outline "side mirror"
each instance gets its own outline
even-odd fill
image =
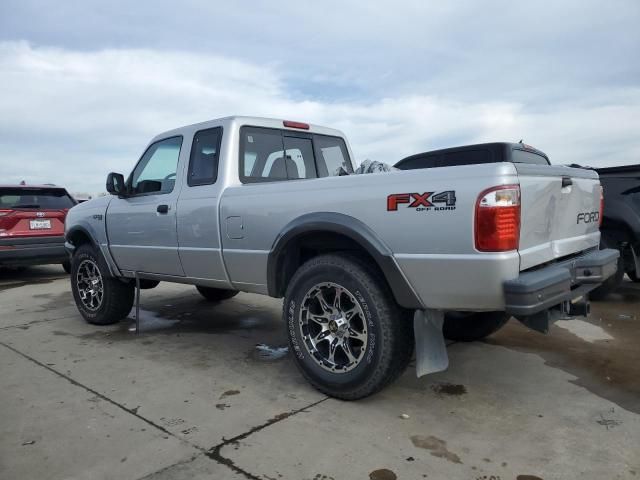
[[[117,173],[112,172],[108,174],[106,182],[106,188],[107,192],[113,195],[120,195],[118,196],[126,195],[127,191],[123,174]]]

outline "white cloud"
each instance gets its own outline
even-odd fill
[[[358,161],[367,158],[393,162],[407,155],[428,149],[482,141],[516,141],[521,138],[545,151],[558,163],[578,163],[595,165],[637,163],[640,157],[640,138],[637,120],[640,116],[640,88],[614,87],[574,103],[564,101],[535,109],[523,103],[479,98],[475,101],[462,101],[456,96],[399,93],[367,101],[325,101],[297,98],[290,92],[296,88],[285,83],[285,72],[275,65],[259,65],[218,55],[147,49],[113,49],[82,51],[48,47],[35,47],[25,42],[0,42],[0,182],[51,182],[66,185],[73,191],[103,191],[104,179],[109,171],[129,172],[150,137],[162,131],[182,125],[233,114],[242,114],[297,119],[341,128],[348,136]]]

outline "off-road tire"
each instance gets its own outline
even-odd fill
[[[471,313],[463,312],[451,312],[444,315],[443,334],[446,339],[457,341],[466,342],[481,340],[494,333],[504,326],[508,321],[510,316],[503,312],[475,312]]]
[[[222,289],[209,287],[200,286],[196,286],[196,288],[201,295],[207,300],[213,302],[217,302],[229,299],[237,295],[239,292],[235,290]]]
[[[78,310],[88,323],[99,325],[107,325],[116,323],[128,315],[133,305],[135,289],[133,283],[126,283],[116,278],[111,277],[102,255],[91,244],[83,244],[75,252],[71,261],[71,273],[70,277],[73,296]],[[103,284],[103,297],[99,308],[93,311],[87,309],[81,300],[77,281],[78,269],[84,260],[89,260],[97,265]]]
[[[330,396],[345,400],[356,400],[374,394],[393,381],[405,370],[412,356],[414,346],[412,317],[410,312],[400,307],[395,301],[386,281],[378,271],[358,256],[342,253],[316,256],[298,268],[288,285],[283,306],[283,318],[286,322],[290,351],[301,373],[316,389]],[[357,301],[365,317],[368,340],[360,361],[350,370],[339,373],[328,371],[320,366],[312,356],[303,338],[300,316],[300,311],[303,299],[316,286],[327,282],[336,284],[348,290]]]

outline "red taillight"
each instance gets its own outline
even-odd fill
[[[604,199],[603,188],[601,184],[600,189],[600,201],[599,220],[599,225],[601,226],[603,221],[604,209]]]
[[[10,210],[0,210],[0,230],[4,230],[8,228],[8,226],[7,222],[10,222],[10,218],[6,217],[14,211]]]
[[[477,250],[488,252],[500,252],[518,249],[520,236],[520,218],[521,214],[520,203],[520,190],[519,185],[506,185],[491,188],[482,192],[478,198],[475,211],[475,246]]]
[[[282,122],[285,127],[292,128],[308,130],[310,129],[310,125],[306,123],[293,121],[288,121],[286,120]]]

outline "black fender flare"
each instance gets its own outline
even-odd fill
[[[88,229],[81,225],[77,225],[70,228],[65,234],[65,247],[71,258],[77,247],[70,241],[74,234],[79,232],[86,236],[98,253],[111,277],[120,277],[116,264],[111,262],[105,256],[99,244],[96,240],[94,236]]]
[[[65,234],[65,247],[70,254],[74,252],[77,247],[71,240],[74,235],[78,233],[81,233],[88,238],[95,248],[99,248],[99,246],[92,234],[84,227],[80,225],[76,225],[69,230]]]
[[[281,275],[283,262],[290,242],[300,235],[312,232],[326,232],[339,234],[351,239],[364,249],[375,261],[385,277],[398,304],[409,309],[418,309],[425,308],[395,261],[391,250],[376,234],[373,230],[361,221],[348,215],[332,212],[317,212],[300,216],[286,225],[275,240],[268,256],[267,271],[267,284],[269,296],[279,298],[283,295],[285,287],[282,283]]]

